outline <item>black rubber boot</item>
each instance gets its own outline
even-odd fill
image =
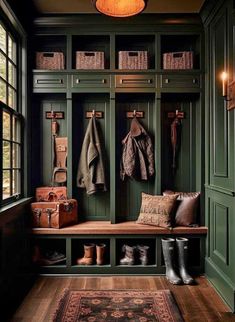
[[[182,282],[181,278],[177,275],[174,269],[174,265],[175,251],[174,252],[175,246],[175,239],[171,238],[162,238],[162,245],[163,253],[166,269],[166,277],[169,282],[173,284],[181,284]]]
[[[178,256],[179,272],[184,284],[185,284],[189,285],[194,284],[194,279],[188,274],[186,266],[187,266],[188,254],[188,240],[187,238],[179,237],[175,239],[177,240],[176,241],[178,252]]]

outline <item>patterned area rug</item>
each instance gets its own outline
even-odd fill
[[[65,290],[58,304],[57,310],[54,314],[53,319],[54,322],[75,322],[79,321],[86,322],[123,322],[127,321],[132,322],[151,322],[155,321],[164,322],[181,322],[183,321],[176,303],[170,291],[169,290],[157,291],[129,290],[113,290],[99,291],[77,290]]]

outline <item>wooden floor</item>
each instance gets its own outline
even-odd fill
[[[177,286],[169,284],[164,277],[153,277],[149,276],[141,277],[117,277],[114,276],[110,277],[39,277],[37,281],[14,316],[12,321],[17,322],[49,322],[51,315],[55,308],[56,303],[61,293],[62,289],[66,288],[75,289],[133,289],[142,289],[151,290],[170,289],[174,295],[185,321],[192,322],[204,322],[209,321],[214,322],[219,321],[224,322],[231,321],[235,321],[235,315],[233,315],[204,277],[197,278],[197,285],[191,286]]]

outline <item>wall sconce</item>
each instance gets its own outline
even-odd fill
[[[227,93],[228,79],[228,75],[224,70],[221,75],[222,83],[222,95],[227,102]]]
[[[235,81],[234,81],[229,84],[228,83],[228,73],[224,71],[223,71],[221,75],[222,85],[222,95],[226,103],[226,106],[228,110],[231,110],[235,108]]]

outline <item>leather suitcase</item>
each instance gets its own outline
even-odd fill
[[[39,202],[53,202],[63,200],[67,200],[67,187],[63,186],[58,186],[60,187],[40,187],[36,188],[36,201]]]
[[[76,224],[77,222],[77,201],[74,199],[69,199],[65,201],[49,202],[36,202],[31,204],[32,218],[32,223],[33,227],[42,228],[60,228]]]

